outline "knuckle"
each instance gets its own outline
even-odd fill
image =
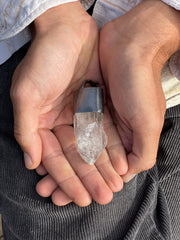
[[[151,159],[147,161],[146,161],[142,164],[142,168],[141,171],[145,171],[150,169],[153,168],[156,162],[156,159]]]
[[[154,160],[149,161],[146,165],[145,163],[145,170],[148,170],[152,168],[152,166],[153,168],[156,162],[155,158]]]
[[[37,88],[32,86],[32,82],[31,84],[26,83],[28,82],[23,82],[17,83],[12,85],[10,89],[10,96],[13,103],[18,104],[20,103],[26,105],[29,101],[31,98],[31,104],[32,102],[32,98],[35,102],[35,100],[39,99],[39,93],[37,89]]]
[[[14,136],[17,142],[22,146],[24,146],[25,142],[25,137],[23,133],[21,132],[19,127],[15,124],[14,127]]]
[[[47,155],[43,156],[42,161],[45,165],[47,162],[52,162],[52,160],[56,159],[64,155],[61,149],[58,149],[52,152]]]
[[[149,123],[148,121],[148,126],[151,131],[154,132],[159,132],[162,128],[164,119],[163,121],[163,118],[160,116],[156,115],[152,117],[151,116]]]
[[[74,183],[78,180],[78,176],[76,174],[72,172],[73,173],[71,173],[67,176],[57,181],[57,185],[60,187],[62,187],[64,185],[68,186],[66,185]]]
[[[109,144],[108,147],[108,151],[112,152],[110,151],[116,151],[120,149],[122,149],[123,146],[121,142],[120,141],[113,144]]]
[[[77,153],[77,150],[76,145],[74,142],[64,148],[63,149],[63,150],[65,154],[66,155],[70,154]]]
[[[131,155],[129,159],[129,160],[132,164],[132,166],[130,168],[133,174],[134,173],[139,173],[143,171],[145,171],[150,169],[155,166],[156,160],[156,156],[155,158],[154,154],[150,156],[142,156],[144,155],[140,156],[135,154],[136,155]]]
[[[17,102],[22,101],[23,97],[23,92],[20,87],[14,87],[16,86],[12,87],[11,87],[10,91],[10,95],[11,99],[13,102]]]
[[[83,175],[81,176],[81,180],[84,182],[88,181],[93,178],[97,175],[97,170],[98,169],[94,168],[88,171]]]

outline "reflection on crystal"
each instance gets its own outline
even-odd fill
[[[81,156],[87,163],[91,165],[95,163],[95,162],[98,158],[107,144],[107,137],[104,131],[103,126],[103,113],[95,112],[86,112],[82,113],[75,113],[74,118],[74,129],[77,147],[77,149]]]

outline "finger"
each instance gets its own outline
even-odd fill
[[[96,162],[95,165],[97,169],[101,175],[104,179],[107,184],[112,191],[113,192],[119,192],[123,187],[123,181],[121,177],[114,169],[111,163],[110,159],[106,150],[104,150]]]
[[[63,191],[62,192],[60,188],[57,188],[53,193],[51,199],[52,197],[52,201],[55,205],[60,206],[64,206],[72,202],[72,201]]]
[[[29,85],[27,80],[26,82],[27,84],[23,84],[16,86],[12,85],[11,92],[11,97],[13,105],[14,117],[14,134],[17,141],[20,145],[24,153],[25,164],[27,168],[32,169],[36,169],[39,164],[41,160],[42,146],[41,139],[38,132],[38,106],[36,109],[35,105],[37,100],[37,96],[35,96],[35,91],[31,92],[28,92],[27,89],[31,89],[32,88],[27,85]]]
[[[42,180],[41,180],[37,183],[36,188],[37,193],[41,196],[43,197],[47,197],[51,196],[53,192],[54,192],[57,187],[58,189],[58,185],[50,175],[45,176]]]
[[[103,163],[100,168],[102,170],[100,171],[104,173],[104,176],[110,174],[109,179],[108,178],[106,179],[109,184],[110,182],[109,186],[108,185],[98,170],[95,165],[90,165],[85,162],[80,156],[76,149],[75,139],[74,134],[73,128],[69,126],[62,126],[55,129],[55,133],[60,142],[63,149],[64,153],[68,159],[71,165],[91,195],[95,201],[101,204],[105,204],[109,203],[112,199],[113,195],[112,196],[112,191],[109,187],[113,185],[113,189],[114,188],[118,189],[119,185],[122,187],[122,181],[120,177],[114,170],[112,166],[112,164],[110,170],[106,171],[107,169],[106,165],[108,165],[107,161],[109,160],[108,155],[104,153],[104,154],[101,158],[102,161],[103,157],[106,164],[105,163],[103,168]],[[100,165],[101,161],[100,160],[99,165],[100,167]]]
[[[36,168],[36,172],[40,175],[43,176],[47,174],[47,172],[42,163]]]
[[[47,197],[52,196],[52,199],[53,203],[59,206],[63,206],[68,204],[69,203],[73,201],[60,189],[56,183],[52,178],[50,175],[48,175],[42,179],[36,186],[36,190],[39,195],[43,197]]]
[[[63,153],[60,145],[55,136],[51,131],[45,129],[41,129],[40,132],[41,137],[43,145],[42,162],[48,172],[53,178],[63,192],[74,202],[78,205],[81,206],[86,206],[90,204],[91,202],[91,197],[90,195],[83,185],[73,169],[65,157]]]
[[[138,174],[128,174],[124,176],[122,176],[124,182],[126,183],[130,182],[133,178],[136,178],[134,177]]]
[[[105,108],[104,115],[104,129],[108,138],[108,143],[106,148],[108,152],[111,162],[115,170],[119,175],[123,175],[127,172],[128,168],[128,164],[126,155],[125,150],[122,144],[120,137],[114,124],[113,123],[112,119],[109,112],[107,108]]]
[[[156,161],[157,152],[158,148],[159,140],[162,127],[162,122],[158,120],[157,115],[156,117],[157,119],[153,119],[150,116],[148,121],[147,119],[144,124],[140,124],[142,126],[134,128],[136,129],[133,133],[133,144],[132,151],[128,156],[129,169],[127,174],[123,177],[125,181],[129,181],[129,179],[131,180],[134,175],[138,173],[149,169],[153,167]]]

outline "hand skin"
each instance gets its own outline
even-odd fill
[[[124,15],[105,25],[100,34],[100,60],[103,77],[105,81],[107,89],[109,89],[108,96],[112,101],[113,109],[111,113],[114,118],[122,141],[127,153],[128,165],[128,171],[123,177],[124,181],[128,182],[139,172],[150,169],[155,164],[159,140],[164,120],[165,108],[165,100],[161,85],[161,70],[164,64],[167,60],[180,46],[180,13],[162,2],[157,0],[146,0]]]
[[[53,202],[57,205],[65,205],[72,201],[80,206],[85,206],[91,203],[92,198],[100,204],[105,204],[111,201],[113,193],[122,189],[123,182],[119,174],[125,174],[127,170],[127,165],[126,156],[118,135],[106,110],[106,125],[109,142],[107,148],[97,162],[96,166],[90,166],[82,161],[76,151],[72,125],[73,107],[73,94],[75,90],[79,89],[83,81],[87,79],[102,82],[99,65],[98,50],[98,32],[97,27],[94,21],[84,10],[79,2],[75,2],[58,6],[49,10],[36,19],[34,23],[34,34],[32,43],[26,55],[15,71],[11,89],[11,97],[13,105],[14,115],[14,131],[16,139],[20,145],[25,154],[25,163],[27,168],[32,169],[37,168],[37,172],[45,172],[45,168],[49,174],[37,186],[37,192],[43,196],[51,195]],[[42,159],[42,166],[38,167]]]

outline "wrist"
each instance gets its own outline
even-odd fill
[[[79,49],[79,52],[82,48],[84,43],[86,43],[91,36],[91,40],[99,35],[97,33],[98,29],[97,26],[93,18],[86,12],[82,6],[79,1],[75,2],[64,4],[58,6],[50,9],[37,18],[34,22],[32,27],[31,32],[33,36],[33,40],[38,40],[37,42],[41,41],[46,39],[53,44],[53,42],[59,44],[60,41],[62,41],[62,35],[66,37],[69,45],[74,45],[76,49]]]
[[[134,8],[121,17],[120,17],[109,23],[111,25],[108,27],[105,26],[106,32],[111,29],[114,33],[107,34],[111,40],[107,39],[107,43],[114,44],[112,43],[118,44],[122,48],[125,55],[134,54],[134,58],[138,58],[145,62],[151,63],[155,58],[163,65],[168,58],[176,51],[180,48],[180,12],[167,5],[159,0],[145,0],[139,4]]]
[[[89,16],[90,17],[82,7],[79,1],[75,2],[73,2],[60,5],[56,7],[51,8],[35,19],[34,23],[33,23],[36,35],[42,35],[46,34],[50,31],[54,30],[58,31],[58,28],[65,24],[67,26],[73,29],[72,33],[76,31],[77,30],[79,34],[79,32],[80,24],[84,21],[88,21],[86,20]]]
[[[153,34],[155,38],[155,40],[152,45],[152,48],[155,49],[154,54],[152,54],[152,59],[157,59],[162,66],[170,57],[170,56],[180,48],[180,12],[176,10],[162,1],[160,0],[146,0],[147,4],[151,9],[149,18],[148,23],[151,27],[152,31],[152,36]],[[144,17],[141,21],[145,21]]]

